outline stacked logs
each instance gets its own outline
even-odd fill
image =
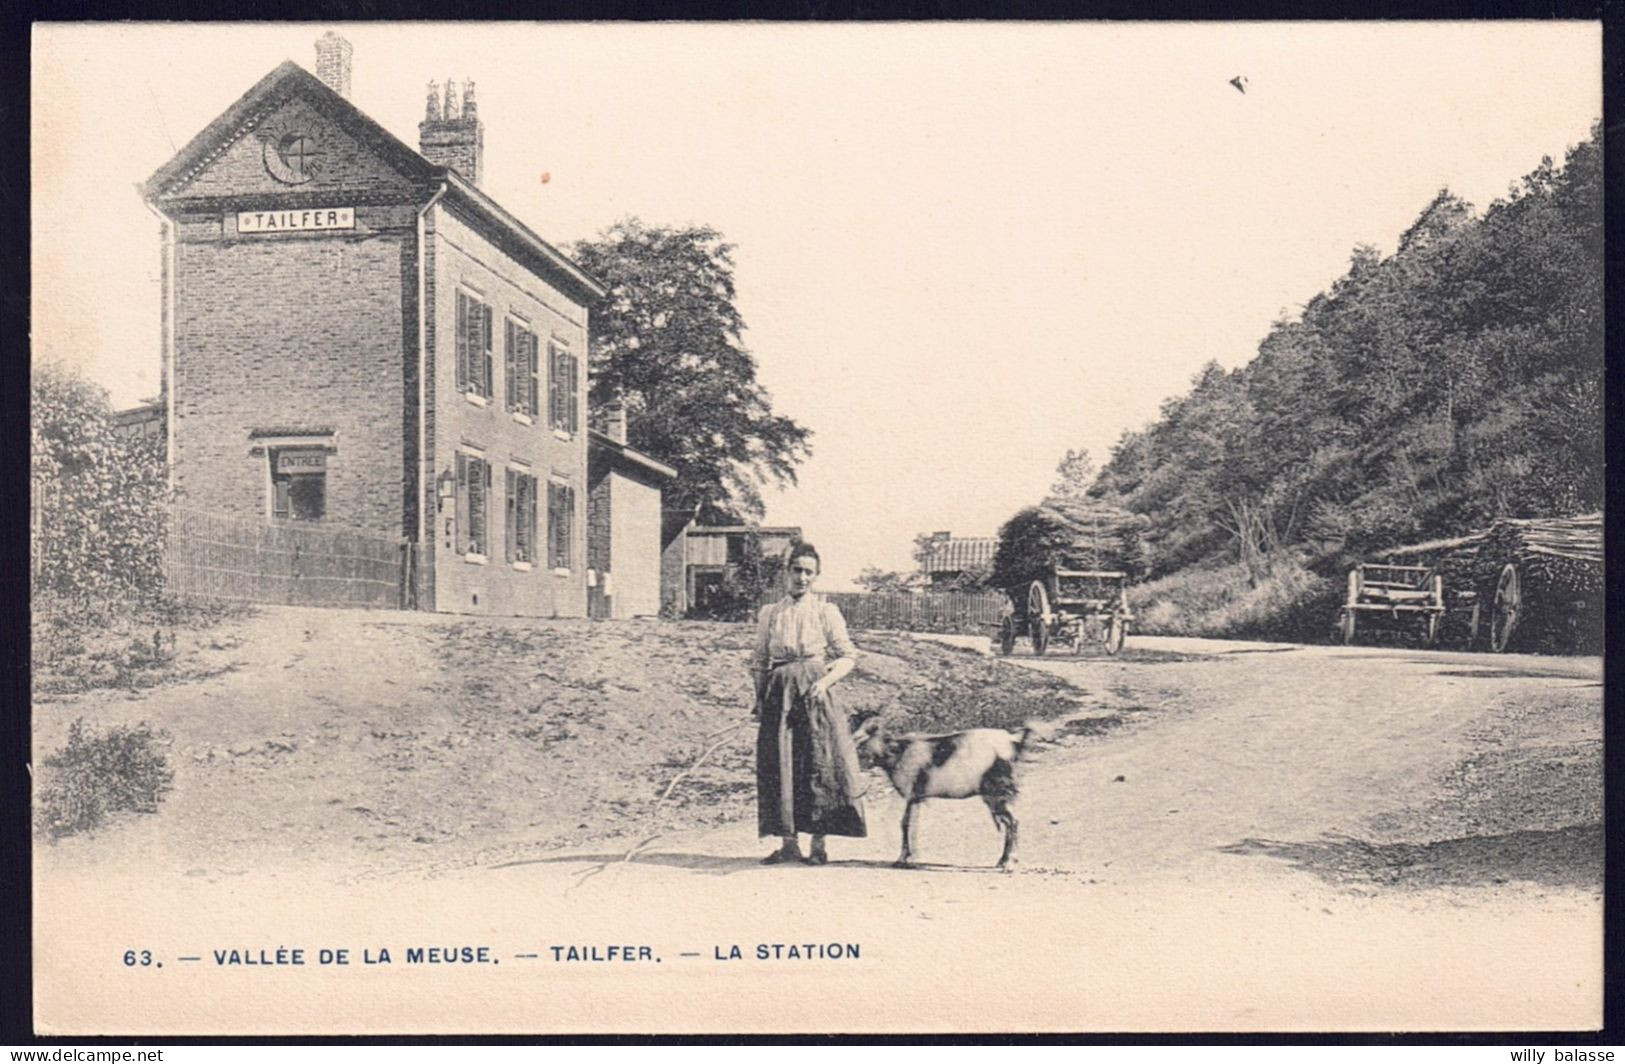
[[[1567,518],[1505,519],[1487,529],[1459,537],[1381,551],[1372,558],[1396,564],[1429,564],[1444,576],[1448,599],[1457,591],[1475,591],[1481,607],[1481,630],[1476,644],[1487,649],[1559,653],[1600,653],[1603,646],[1603,516],[1599,513]]]
[[[1598,653],[1602,651],[1604,602],[1602,514],[1598,513],[1570,518],[1503,520],[1492,527],[1478,546],[1472,564],[1473,580],[1486,607],[1485,620],[1489,623],[1492,649],[1539,652]]]

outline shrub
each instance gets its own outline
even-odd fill
[[[38,793],[39,825],[51,836],[59,837],[97,828],[109,814],[120,811],[153,812],[172,784],[173,774],[164,755],[154,748],[156,742],[167,740],[166,733],[156,733],[144,722],[133,727],[115,726],[98,735],[87,731],[81,718],[71,723],[67,745],[44,760],[43,765],[52,772]]]
[[[1130,601],[1135,613],[1134,630],[1151,634],[1274,639],[1320,643],[1329,637],[1341,587],[1336,582],[1316,575],[1294,559],[1276,558],[1254,587],[1249,584],[1246,568],[1237,563],[1213,568],[1192,568],[1130,589]]]
[[[154,438],[127,438],[116,432],[106,392],[68,370],[48,364],[34,367],[31,393],[32,589],[35,595],[59,596],[90,610],[121,599],[150,599],[161,589],[165,525],[166,473],[161,440]]]

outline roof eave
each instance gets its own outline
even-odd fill
[[[609,292],[606,287],[584,271],[566,256],[540,237],[488,195],[454,169],[441,167],[440,171],[449,187],[471,206],[515,235],[524,244],[574,285],[589,304],[602,299]]]
[[[595,429],[589,429],[588,437],[590,443],[623,457],[657,474],[674,480],[679,475],[675,469]]]

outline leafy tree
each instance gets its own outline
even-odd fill
[[[629,444],[673,466],[680,475],[664,501],[667,508],[696,514],[703,523],[735,523],[763,517],[762,487],[796,483],[796,465],[810,454],[810,431],[772,410],[771,397],[757,380],[757,362],[741,341],[746,326],[735,304],[733,246],[711,227],[663,228],[629,217],[572,249],[578,264],[608,287],[608,297],[592,312],[591,399],[596,404],[618,398],[627,405]]]
[[[154,438],[127,438],[116,433],[106,393],[71,371],[49,364],[33,367],[31,394],[31,499],[34,534],[32,588],[36,595],[57,595],[83,608],[121,600],[150,598],[161,592],[165,523],[166,473],[161,441]]]
[[[1156,422],[1121,438],[1088,494],[1111,499],[1149,519],[1144,544],[1159,573],[1222,557],[1229,550],[1257,581],[1278,555],[1332,545],[1354,551],[1481,528],[1499,517],[1572,514],[1600,508],[1604,499],[1602,163],[1600,122],[1588,140],[1570,150],[1560,166],[1548,158],[1481,214],[1445,189],[1429,202],[1387,257],[1368,244],[1354,248],[1347,274],[1306,302],[1300,316],[1275,321],[1250,365],[1229,373],[1212,364],[1197,375],[1188,394],[1166,401]]]

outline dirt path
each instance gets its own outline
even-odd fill
[[[1315,648],[1141,638],[1121,659],[1014,658],[1000,667],[1040,669],[1076,685],[1082,696],[1073,725],[1024,769],[1020,866],[1010,875],[989,872],[999,840],[975,803],[932,803],[922,819],[921,871],[894,871],[900,804],[892,794],[871,795],[868,840],[835,840],[831,867],[762,868],[751,823],[663,835],[629,864],[624,841],[446,872],[332,883],[329,863],[302,868],[295,857],[221,877],[138,872],[139,864],[49,857],[40,863],[41,985],[63,1030],[163,1031],[180,1014],[210,1030],[706,1031],[733,1030],[1567,1029],[1601,1022],[1601,663],[1594,659],[1467,655],[1366,648]],[[502,964],[470,969],[326,969],[246,974],[199,964],[146,979],[140,999],[112,991],[130,976],[107,962],[111,946],[152,941],[174,955],[226,946],[489,944]],[[855,943],[858,957],[757,961],[758,944]],[[552,948],[647,944],[660,962],[568,962]]]

